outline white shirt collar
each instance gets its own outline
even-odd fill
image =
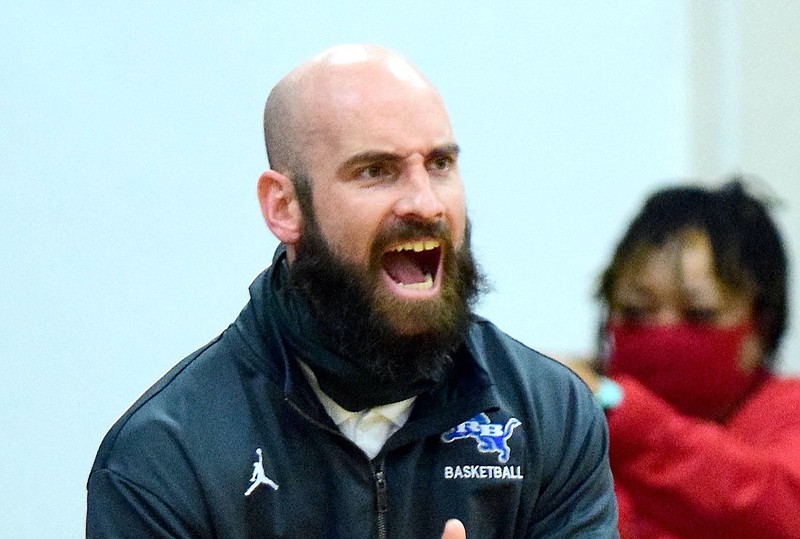
[[[405,400],[355,412],[349,411],[340,406],[331,398],[322,391],[312,370],[304,362],[299,362],[312,388],[328,414],[339,429],[341,433],[355,444],[371,459],[378,454],[388,439],[398,430],[402,427],[410,415],[416,397],[412,397]]]
[[[410,414],[413,403],[417,397],[414,396],[404,400],[375,407],[359,411],[349,411],[342,407],[326,394],[321,389],[315,375],[309,366],[302,361],[298,361],[312,388],[335,424],[339,426],[346,421],[354,418],[358,416],[363,416],[370,412],[378,414],[386,419],[399,428],[405,423]]]

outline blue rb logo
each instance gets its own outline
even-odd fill
[[[478,450],[482,453],[498,453],[498,461],[505,464],[510,458],[510,449],[507,442],[516,427],[522,423],[512,416],[505,424],[492,423],[486,413],[480,413],[471,419],[442,434],[441,440],[446,443],[465,438],[474,438],[478,444]]]

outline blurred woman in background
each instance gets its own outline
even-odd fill
[[[800,537],[800,380],[778,377],[773,371],[778,345],[787,323],[787,261],[781,237],[763,202],[748,194],[741,180],[735,178],[716,190],[686,185],[663,189],[650,197],[627,229],[600,281],[598,296],[604,307],[601,357],[591,363],[568,362],[591,386],[607,413],[610,436],[610,454],[620,509],[620,530],[623,538],[706,538]]]

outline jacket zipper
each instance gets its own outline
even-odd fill
[[[378,536],[379,539],[384,539],[388,538],[387,521],[388,505],[387,486],[385,475],[382,464],[377,464],[375,471],[373,476],[375,480],[376,490],[376,501],[377,515],[376,513]]]
[[[387,522],[388,506],[387,485],[382,461],[374,464],[371,460],[369,464],[376,487],[376,510],[377,508],[376,520],[378,535],[378,539],[388,539],[388,526]],[[318,427],[329,432],[346,439],[340,431],[332,429],[309,415],[292,401],[287,398],[286,400],[292,408],[296,410],[299,414]]]

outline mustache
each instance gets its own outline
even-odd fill
[[[444,220],[430,221],[414,217],[396,221],[380,230],[374,241],[374,245],[381,251],[387,247],[402,242],[415,240],[423,237],[437,239],[448,245],[451,241],[451,234],[449,225]]]

